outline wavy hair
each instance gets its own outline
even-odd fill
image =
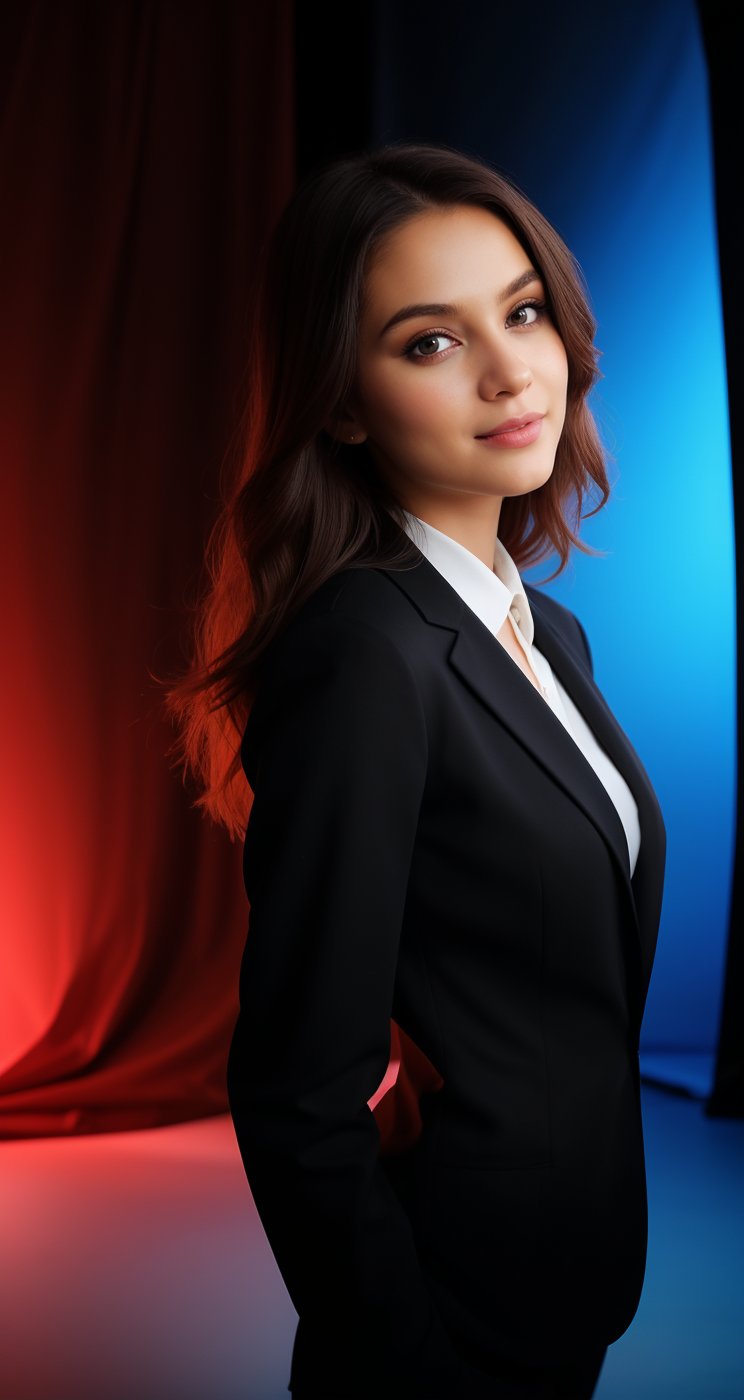
[[[397,143],[339,160],[314,173],[292,196],[267,247],[251,338],[252,352],[232,483],[221,487],[219,510],[207,542],[204,585],[191,611],[191,656],[186,671],[166,682],[165,704],[179,733],[169,752],[197,781],[196,805],[237,839],[244,837],[251,796],[238,753],[266,649],[326,578],[347,567],[413,568],[421,555],[405,531],[403,509],[382,480],[364,443],[353,448],[334,439],[325,427],[340,411],[354,386],[358,324],[367,268],[385,237],[410,218],[432,208],[471,204],[494,212],[514,234],[543,280],[549,311],[566,350],[568,365],[566,416],[551,477],[535,491],[503,500],[498,535],[518,566],[531,565],[555,553],[560,561],[551,579],[566,567],[572,546],[595,554],[576,534],[583,516],[596,514],[610,497],[605,452],[586,398],[600,376],[595,324],[580,266],[555,229],[512,181],[481,161],[445,146]],[[582,507],[593,486],[601,498],[591,511]]]

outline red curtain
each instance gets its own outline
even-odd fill
[[[257,248],[293,185],[292,4],[199,3],[77,4],[4,4],[0,18],[0,446],[3,470],[2,557],[3,640],[0,937],[0,1137],[38,1136],[148,1127],[228,1111],[224,1079],[247,916],[239,848],[190,806],[191,795],[164,755],[173,735],[150,671],[168,673],[182,661],[186,610],[199,580],[206,536],[216,511],[219,473],[240,412],[247,309]]]

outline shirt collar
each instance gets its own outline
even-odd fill
[[[534,636],[534,623],[522,581],[516,566],[500,540],[496,537],[493,569],[489,569],[480,558],[457,541],[419,517],[404,510],[406,532],[429,561],[447,580],[463,600],[495,635],[499,632],[511,608],[518,610],[516,620],[525,639],[531,644]]]

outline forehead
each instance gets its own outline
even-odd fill
[[[402,300],[408,302],[444,301],[461,303],[474,298],[493,295],[528,266],[530,259],[511,230],[497,215],[486,209],[473,206],[456,206],[426,211],[415,215],[387,235],[377,248],[365,277],[365,303],[376,315],[385,312],[393,313]]]

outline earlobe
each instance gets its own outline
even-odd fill
[[[337,442],[348,444],[357,445],[365,440],[368,435],[355,419],[348,417],[333,420],[325,425],[326,430]]]

